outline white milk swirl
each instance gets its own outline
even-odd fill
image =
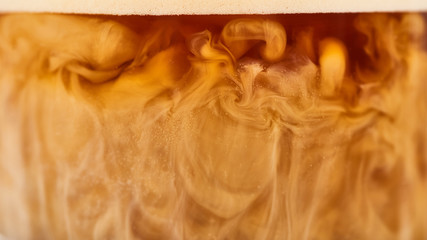
[[[427,57],[425,49],[425,16],[417,14],[366,14],[349,15],[253,16],[122,17],[28,14],[2,15],[0,21],[0,233],[11,239],[233,239],[425,239],[427,218]]]

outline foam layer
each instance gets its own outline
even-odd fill
[[[221,0],[165,0],[161,1],[143,0],[123,0],[119,1],[111,0],[95,0],[91,1],[83,0],[68,1],[38,0],[29,1],[21,0],[13,1],[0,1],[0,12],[49,12],[72,13],[106,14],[123,15],[170,15],[193,14],[266,14],[289,13],[343,12],[372,12],[385,11],[389,12],[394,11],[423,11],[427,10],[427,1],[423,0],[409,0],[407,1],[395,0],[386,1],[382,0],[366,0],[354,1],[326,0],[322,1],[298,0],[273,0],[269,2],[265,2],[262,0],[235,0],[231,1]]]

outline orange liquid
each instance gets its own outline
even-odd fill
[[[427,218],[427,94],[426,15],[422,13],[365,13],[361,14],[319,14],[236,16],[111,16],[20,14],[2,15],[0,22],[0,234],[12,239],[356,239],[425,239]]]

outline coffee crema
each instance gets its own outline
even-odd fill
[[[12,239],[292,239],[298,240],[322,239],[427,239],[427,88],[426,15],[422,13],[347,13],[333,14],[187,16],[130,16],[31,14],[6,14],[0,18],[0,234]]]

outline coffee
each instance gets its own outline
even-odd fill
[[[130,16],[31,14],[8,14],[0,17],[0,168],[0,233],[12,239],[421,239],[427,238],[427,151],[427,94],[426,15],[422,13],[329,13],[325,14],[186,16]]]

